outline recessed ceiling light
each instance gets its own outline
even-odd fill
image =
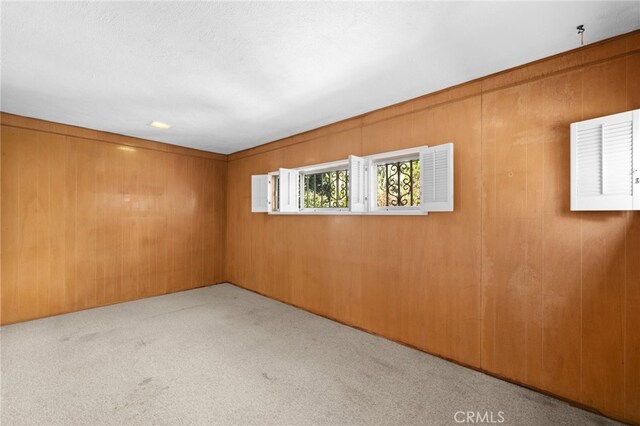
[[[155,120],[151,122],[150,121],[149,126],[159,129],[164,130],[170,129],[172,127],[169,124],[157,121],[156,122]]]

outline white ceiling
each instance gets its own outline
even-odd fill
[[[229,153],[275,140],[577,47],[579,43],[575,25],[586,24],[585,42],[589,43],[640,28],[640,1],[624,2],[420,2],[406,3],[340,2],[287,3],[233,2],[99,2],[1,3],[1,109],[6,112],[102,130],[211,151]],[[157,130],[146,125],[154,119],[174,125],[169,131]]]

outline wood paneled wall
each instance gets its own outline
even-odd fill
[[[1,245],[2,255],[0,275],[1,323],[5,324],[212,284],[224,280],[226,200],[226,156],[6,114],[2,114],[1,139]]]
[[[227,213],[227,280],[241,286],[490,373],[572,400],[619,419],[640,423],[640,212],[570,212],[569,207],[569,123],[640,107],[640,31],[612,39],[283,140],[230,155],[228,166]],[[427,217],[379,216],[274,216],[250,213],[250,176],[286,167],[295,167],[426,144],[433,145],[455,142],[455,213],[434,213]]]
[[[640,423],[640,212],[570,212],[569,207],[569,126],[571,122],[640,107],[640,32],[635,32],[266,145],[226,156],[5,114],[1,114],[1,320],[3,324],[227,281],[481,370],[572,400],[621,420]],[[455,142],[455,212],[426,216],[272,216],[250,213],[250,176],[286,167],[294,167],[426,144],[433,145]]]

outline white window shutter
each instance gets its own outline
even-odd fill
[[[633,197],[633,210],[640,210],[640,109],[632,111],[632,121],[633,119],[632,128],[633,144],[632,173]]]
[[[297,170],[285,169],[280,168],[279,171],[279,212],[299,212],[299,188],[298,190],[299,182],[299,174]]]
[[[453,143],[449,143],[423,149],[420,154],[421,194],[421,210],[428,212],[450,212],[454,210],[454,182],[453,178],[454,164],[454,158]]]
[[[349,196],[349,207],[351,212],[364,212],[366,209],[366,203],[367,187],[365,177],[365,168],[367,164],[367,160],[350,154],[349,159],[349,187],[350,191]]]
[[[597,210],[611,211],[618,210],[632,210],[636,205],[640,205],[640,184],[635,184],[635,178],[640,176],[633,172],[639,164],[634,162],[634,156],[640,148],[638,141],[638,114],[640,110],[636,110],[571,124],[571,210],[579,211],[584,210],[592,211]]]
[[[268,175],[252,175],[251,185],[252,201],[252,212],[268,212]]]

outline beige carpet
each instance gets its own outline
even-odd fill
[[[378,424],[455,425],[470,412],[512,425],[574,425],[605,424],[611,421],[565,403],[288,306],[227,284],[179,293],[2,327],[1,332],[1,422],[3,426],[45,424],[86,425],[129,424]]]

